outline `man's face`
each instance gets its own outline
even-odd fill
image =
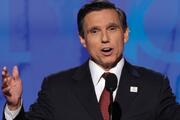
[[[96,63],[101,67],[106,70],[108,70],[114,66],[121,58],[123,51],[124,45],[127,41],[128,37],[128,28],[124,33],[123,31],[120,24],[117,12],[115,10],[111,9],[102,9],[104,10],[90,12],[90,13],[85,16],[84,21],[83,27],[84,33],[84,37],[83,39],[80,35],[80,41],[82,45],[86,48],[90,55],[92,60]]]

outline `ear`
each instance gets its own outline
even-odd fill
[[[84,37],[83,39],[83,37],[79,35],[80,42],[82,45],[82,46],[86,48],[86,41]]]
[[[129,28],[126,28],[126,31],[124,33],[124,43],[127,43],[129,35]]]

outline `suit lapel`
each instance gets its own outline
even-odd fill
[[[131,106],[133,103],[133,102],[140,93],[141,91],[140,92],[141,87],[140,84],[139,75],[136,69],[132,67],[129,63],[125,62],[121,75],[120,82],[119,84],[117,93],[115,101],[117,101],[120,107],[122,115],[127,115],[131,108]],[[137,92],[136,90],[130,90],[130,88],[137,88]]]
[[[73,87],[73,91],[80,102],[84,107],[85,109],[94,120],[100,120],[102,119],[101,114],[99,108],[98,101],[97,101],[95,92],[94,87],[90,73],[89,66],[88,67],[88,62],[87,62],[79,68],[76,72],[73,77],[74,80],[75,78],[75,83]]]

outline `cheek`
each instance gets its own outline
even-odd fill
[[[122,40],[117,40],[119,41],[115,42],[114,47],[117,51],[115,52],[122,52],[122,51],[124,47],[124,41]]]
[[[99,42],[100,40],[95,37],[89,37],[86,42],[87,47],[90,49],[97,49],[98,48],[100,43]]]
[[[93,42],[89,42],[91,41],[87,42],[86,43],[86,48],[87,48],[90,53],[91,51],[91,53],[96,51],[97,47],[97,45]]]

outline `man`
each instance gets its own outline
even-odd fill
[[[118,104],[120,118],[116,118],[119,120],[180,120],[180,107],[176,102],[169,85],[168,80],[166,77],[160,74],[144,68],[131,65],[124,59],[123,54],[124,46],[128,39],[128,28],[125,15],[123,11],[117,8],[111,2],[92,2],[83,6],[78,13],[78,26],[80,41],[82,45],[86,48],[91,58],[85,63],[78,67],[65,71],[57,73],[47,77],[43,82],[42,87],[37,100],[30,108],[29,112],[25,113],[23,107],[21,100],[22,86],[17,67],[13,68],[12,76],[8,74],[8,70],[5,66],[2,72],[3,80],[2,91],[7,100],[4,115],[4,119],[27,120],[95,120],[108,120],[110,116],[104,114],[99,105],[101,101],[101,97],[104,91],[105,80],[102,76],[106,73],[114,73],[118,79],[117,86],[118,86],[113,93],[113,102]],[[108,109],[104,112],[108,113]]]

